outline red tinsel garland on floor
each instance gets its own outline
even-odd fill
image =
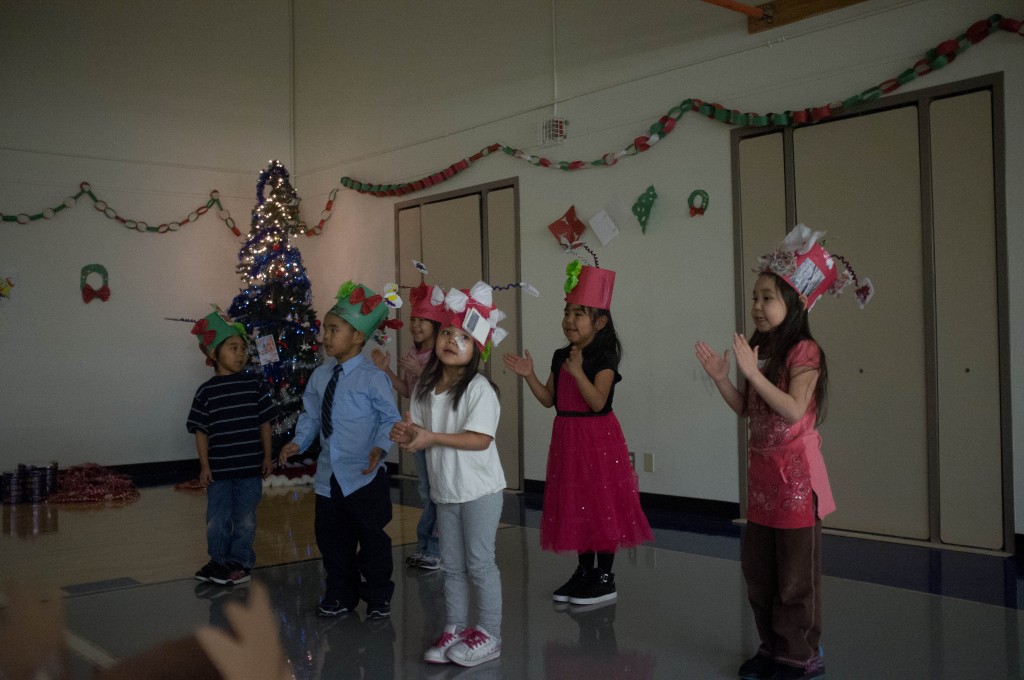
[[[128,475],[118,473],[94,463],[85,463],[61,471],[59,478],[58,491],[47,498],[48,503],[79,503],[113,501],[135,501],[140,497],[140,493]]]

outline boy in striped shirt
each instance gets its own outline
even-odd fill
[[[242,373],[248,358],[247,338],[243,325],[233,322],[217,307],[215,311],[197,322],[191,332],[198,337],[200,349],[207,358],[207,364],[215,367],[215,375],[197,389],[187,421],[187,430],[195,435],[201,470],[199,480],[207,489],[206,527],[209,562],[194,574],[196,579],[226,585],[248,582],[256,557],[253,545],[256,531],[256,508],[262,496],[262,481],[272,470],[271,422],[274,416],[274,408],[270,395],[255,378]]]

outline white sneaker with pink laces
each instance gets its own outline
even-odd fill
[[[447,659],[461,666],[471,667],[479,665],[500,657],[501,647],[500,640],[493,637],[481,627],[465,629],[460,635],[458,641],[447,649]]]
[[[446,664],[450,662],[446,654],[449,648],[461,640],[464,635],[468,633],[471,629],[464,630],[461,634],[456,634],[456,626],[445,626],[444,631],[434,643],[424,654],[423,658],[427,663],[438,664]]]

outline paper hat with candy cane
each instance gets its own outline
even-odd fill
[[[214,311],[207,315],[202,319],[196,321],[191,330],[192,334],[197,336],[200,350],[206,357],[206,363],[211,366],[215,365],[216,349],[222,342],[233,336],[238,336],[248,343],[248,338],[245,328],[241,323],[232,321],[218,305],[210,304]]]
[[[807,298],[807,311],[811,310],[818,298],[826,292],[832,295],[838,295],[851,283],[855,285],[855,293],[861,310],[874,295],[874,287],[869,278],[859,280],[848,261],[841,256],[829,254],[818,241],[824,236],[824,232],[815,232],[803,224],[799,224],[791,231],[777,248],[759,258],[755,273],[774,273],[784,280],[796,291]],[[842,270],[837,265],[837,261],[842,264]]]
[[[492,304],[493,287],[485,282],[479,281],[469,290],[451,288],[444,299],[444,306],[449,315],[443,323],[461,328],[469,334],[483,353],[482,357],[485,362],[489,356],[491,347],[499,344],[507,335],[507,331],[496,326],[507,315]]]
[[[337,303],[328,312],[346,321],[368,339],[377,331],[386,327],[393,328],[401,327],[400,322],[387,321],[389,309],[401,307],[402,301],[397,292],[398,288],[397,284],[387,284],[384,295],[377,294],[363,284],[357,284],[350,280],[340,286],[336,297]]]

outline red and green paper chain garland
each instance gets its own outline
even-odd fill
[[[359,181],[347,176],[341,178],[340,183],[349,189],[379,197],[407,195],[434,186],[450,179],[481,158],[500,150],[509,155],[541,167],[571,170],[614,165],[621,157],[635,155],[645,151],[669,134],[688,110],[729,125],[761,127],[772,126],[794,126],[818,122],[894,91],[917,78],[944,67],[972,45],[979,43],[997,29],[1022,35],[1023,20],[1008,19],[996,14],[972,24],[965,33],[941,43],[900,74],[849,98],[822,106],[768,114],[746,113],[697,99],[686,99],[672,108],[649,127],[647,134],[636,137],[631,144],[621,150],[591,161],[554,161],[499,143],[491,144],[473,155],[419,180],[397,184],[381,184]]]
[[[0,219],[4,222],[16,222],[20,224],[28,224],[33,221],[51,219],[64,209],[74,207],[83,195],[91,199],[94,208],[109,218],[118,222],[127,228],[136,230],[140,232],[161,233],[173,232],[203,216],[214,206],[218,209],[217,215],[235,236],[241,237],[242,234],[228,210],[221,204],[219,190],[210,191],[210,199],[203,205],[196,208],[183,219],[159,224],[155,226],[141,220],[136,220],[123,217],[105,201],[98,198],[93,192],[89,182],[80,182],[78,193],[64,199],[62,203],[52,208],[46,208],[35,214],[21,213],[14,215],[0,214]],[[322,212],[320,222],[314,227],[305,229],[303,233],[309,236],[320,234],[325,224],[332,214],[334,200],[338,192],[336,187],[330,194],[327,204]]]
[[[614,165],[624,156],[631,156],[645,151],[669,134],[687,111],[693,111],[712,119],[730,125],[759,127],[774,126],[794,126],[818,122],[894,91],[913,80],[946,66],[972,45],[979,43],[997,29],[1023,35],[1024,20],[1008,19],[996,14],[972,24],[965,33],[941,43],[900,74],[849,98],[822,106],[768,114],[746,113],[697,99],[686,99],[672,108],[649,127],[647,134],[638,136],[625,148],[591,161],[553,161],[501,143],[491,144],[474,154],[419,180],[397,184],[380,184],[361,182],[345,175],[339,182],[346,188],[379,197],[407,195],[439,184],[450,179],[484,157],[498,151],[540,167],[571,170]],[[22,213],[10,215],[0,213],[0,221],[24,224],[41,219],[50,219],[66,208],[73,207],[82,195],[88,195],[97,210],[128,228],[144,232],[161,233],[172,232],[204,215],[215,205],[218,209],[218,216],[235,236],[242,236],[229,212],[221,205],[218,190],[211,191],[209,200],[182,220],[169,222],[154,226],[143,221],[124,218],[94,195],[88,182],[82,182],[78,193],[65,199],[63,203],[35,214]],[[335,188],[331,192],[317,225],[303,230],[307,236],[319,235],[332,214],[335,199],[339,189]]]
[[[120,223],[127,228],[142,232],[163,233],[174,231],[206,214],[215,205],[218,209],[218,216],[236,236],[242,236],[229,212],[221,204],[218,190],[210,191],[210,198],[205,205],[200,206],[190,213],[182,220],[168,222],[155,226],[144,221],[124,218],[113,208],[94,194],[88,182],[80,182],[78,193],[68,197],[60,204],[52,208],[47,208],[35,214],[22,213],[15,215],[0,214],[2,221],[24,224],[41,219],[50,219],[63,210],[75,206],[79,198],[84,195],[90,198],[95,209],[107,217]]]

